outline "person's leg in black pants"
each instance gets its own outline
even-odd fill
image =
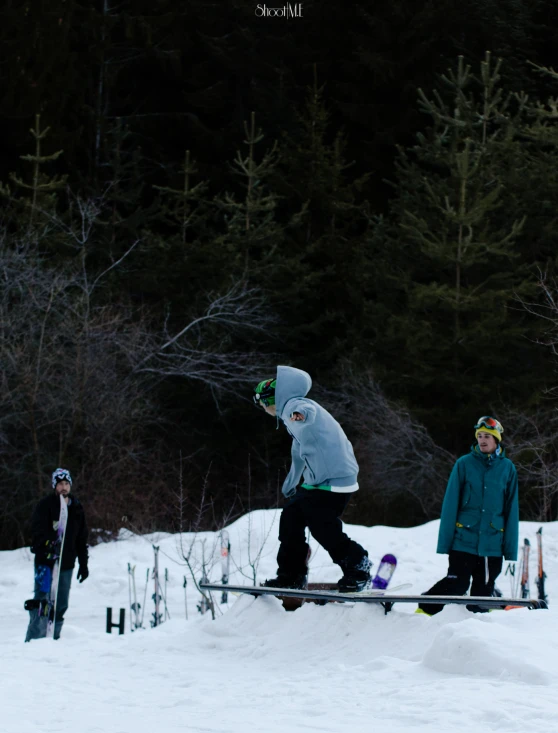
[[[317,489],[311,490],[299,489],[297,493],[288,503],[283,510],[280,521],[279,532],[280,547],[277,558],[278,566],[278,576],[294,577],[307,574],[306,562],[308,551],[304,529],[308,527],[312,535],[330,555],[333,561],[345,570],[358,564],[367,554],[363,547],[349,538],[343,531],[343,525],[340,518],[352,494],[335,493]]]
[[[465,595],[468,589],[473,572],[477,565],[478,556],[472,554],[459,551],[449,551],[449,565],[447,575],[422,595]],[[443,610],[444,604],[419,604],[419,609],[430,615],[434,615]]]
[[[478,557],[472,575],[471,596],[480,596],[491,597],[494,590],[495,582],[501,571],[503,563],[503,557]],[[471,603],[466,609],[473,612],[488,612],[489,609],[483,608]]]
[[[278,569],[278,577],[294,580],[307,574],[307,559],[309,546],[306,541],[305,529],[307,525],[306,516],[303,508],[304,494],[300,488],[296,495],[290,499],[282,511],[279,526],[279,536],[280,546],[277,557]]]
[[[334,563],[338,564],[344,572],[358,565],[367,553],[361,545],[349,538],[343,530],[343,524],[340,518],[350,499],[352,494],[330,492],[317,489],[315,490],[307,490],[307,498],[303,505],[306,521],[312,535],[316,540],[329,554]]]

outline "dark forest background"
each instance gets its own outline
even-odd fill
[[[493,413],[504,423],[506,449],[520,470],[522,519],[557,519],[558,429],[556,402],[558,151],[557,4],[552,0],[339,2],[303,2],[301,19],[256,17],[256,2],[195,0],[4,1],[0,13],[0,501],[0,547],[8,549],[28,542],[31,508],[50,485],[50,472],[59,465],[69,467],[92,526],[99,531],[212,528],[249,509],[281,505],[280,488],[290,457],[288,435],[252,406],[250,389],[282,363],[309,370],[315,385],[310,395],[332,410],[352,439],[361,468],[361,489],[345,519],[364,524],[412,525],[437,517],[452,461],[470,448],[476,418]]]

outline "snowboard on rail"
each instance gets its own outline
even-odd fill
[[[388,613],[395,603],[430,604],[452,604],[463,605],[474,604],[484,608],[500,608],[510,605],[532,609],[540,609],[547,608],[547,602],[537,599],[524,599],[472,596],[433,596],[397,594],[393,592],[409,585],[405,584],[393,588],[388,592],[372,589],[355,593],[343,593],[333,590],[310,590],[278,588],[260,586],[228,585],[227,589],[232,593],[242,593],[257,596],[271,595],[283,599],[293,598],[303,601],[310,601],[320,604],[331,602],[350,603],[380,603]],[[210,583],[200,583],[200,589],[210,591],[222,591],[222,584]]]

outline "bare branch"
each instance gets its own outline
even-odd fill
[[[343,392],[324,392],[325,399],[350,428],[350,432],[355,436],[353,442],[361,472],[373,487],[375,500],[390,502],[406,496],[412,496],[423,515],[416,520],[437,518],[449,475],[456,457],[435,443],[422,425],[413,419],[405,408],[387,399],[371,373],[356,375],[347,367],[343,380]]]

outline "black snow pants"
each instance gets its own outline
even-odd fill
[[[299,488],[295,496],[290,499],[282,511],[279,528],[280,547],[277,558],[279,575],[296,576],[307,574],[306,566],[308,547],[304,530],[308,527],[313,537],[330,555],[334,563],[340,565],[343,571],[353,568],[368,554],[362,546],[348,537],[343,531],[343,525],[340,518],[353,493],[344,494],[317,489],[310,490]]]
[[[460,551],[451,550],[449,554],[449,566],[447,575],[422,595],[465,595],[469,587],[472,577],[471,596],[492,596],[496,579],[501,571],[503,563],[503,557],[483,557]],[[444,605],[419,604],[419,608],[432,616],[444,609]],[[473,604],[467,605],[468,610],[475,612],[480,612],[485,610]]]

